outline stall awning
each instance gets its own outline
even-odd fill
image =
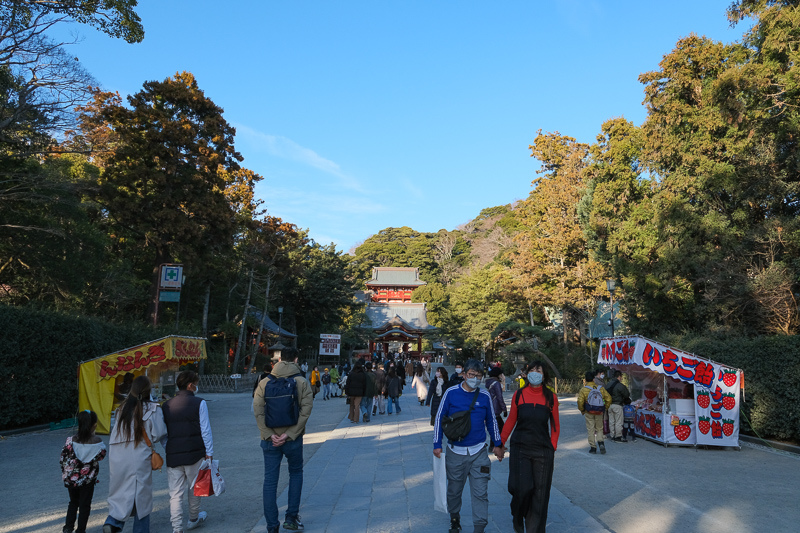
[[[207,358],[205,338],[169,336],[80,363],[78,368],[79,388],[79,410],[90,409],[98,415],[98,433],[106,434],[110,432],[110,419],[114,404],[114,392],[117,378],[129,372],[138,375],[145,373],[149,368],[166,367],[172,366],[176,368],[182,364]]]

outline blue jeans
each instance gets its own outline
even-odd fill
[[[149,533],[150,529],[150,515],[144,517],[140,519],[137,517],[134,507],[134,514],[133,533]],[[104,524],[109,524],[122,530],[124,526],[124,521],[119,520],[109,515]]]
[[[362,397],[362,400],[360,404],[360,410],[362,415],[366,415],[366,420],[368,421],[370,420],[373,402],[373,397]]]
[[[302,435],[293,441],[287,440],[282,446],[274,447],[270,439],[260,441],[264,457],[264,469],[263,500],[264,514],[268,530],[280,527],[277,503],[277,488],[282,458],[286,456],[288,464],[289,478],[288,507],[286,513],[286,520],[298,517],[303,481],[303,458]]]
[[[395,405],[397,409],[397,412],[400,413],[401,409],[399,405],[399,397],[394,397],[396,398],[389,397],[388,400],[388,413],[391,414],[393,413],[393,405]]]

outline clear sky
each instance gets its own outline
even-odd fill
[[[451,230],[476,216],[482,209],[527,197],[538,165],[527,149],[539,129],[570,135],[583,142],[593,142],[603,121],[621,115],[639,125],[646,119],[639,74],[654,69],[680,38],[693,32],[725,43],[739,40],[746,27],[730,28],[725,15],[729,0],[674,0],[667,2],[600,0],[455,1],[345,0],[267,1],[141,0],[138,8],[146,33],[143,43],[132,45],[80,27],[82,42],[71,49],[104,89],[132,95],[148,80],[162,80],[184,70],[192,72],[207,95],[225,110],[226,120],[237,128],[236,146],[245,158],[244,165],[265,177],[256,189],[271,214],[310,230],[311,237],[324,245],[332,242],[345,251],[385,227],[409,226],[419,231]]]

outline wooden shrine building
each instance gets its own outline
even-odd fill
[[[427,283],[419,279],[419,268],[375,267],[372,274],[372,279],[366,282],[367,309],[366,313],[370,323],[364,325],[372,330],[375,337],[370,343],[370,353],[378,352],[385,355],[396,351],[413,358],[420,358],[422,351],[422,336],[438,329],[428,324],[426,303],[411,303],[411,295],[414,289]]]

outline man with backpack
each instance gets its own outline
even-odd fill
[[[585,373],[585,385],[578,394],[577,403],[579,411],[585,416],[588,439],[590,447],[589,453],[596,453],[599,446],[601,455],[606,453],[603,437],[603,416],[605,411],[611,404],[611,397],[603,386],[595,383],[595,372],[590,371]]]
[[[605,387],[611,398],[611,404],[608,409],[609,419],[609,429],[612,440],[616,442],[627,442],[627,440],[623,435],[623,423],[624,419],[623,408],[624,400],[630,396],[629,389],[619,380],[623,373],[616,369],[613,374],[613,378]]]
[[[265,475],[263,489],[263,504],[268,533],[278,533],[280,525],[278,516],[277,489],[282,458],[287,457],[289,476],[288,504],[283,529],[298,531],[305,529],[299,518],[299,510],[303,478],[303,434],[313,406],[313,393],[307,380],[303,378],[297,362],[298,353],[296,349],[288,349],[281,354],[281,359],[274,367],[270,376],[260,382],[253,399],[253,408],[257,424],[261,433],[261,444],[265,465]]]

